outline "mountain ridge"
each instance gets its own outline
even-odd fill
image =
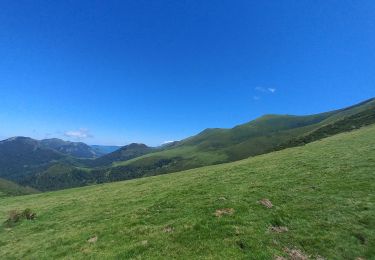
[[[299,140],[310,133],[325,126],[332,126],[336,127],[335,123],[340,121],[342,125],[356,124],[357,128],[375,122],[373,117],[361,117],[360,121],[356,122],[356,115],[366,111],[371,115],[375,113],[375,102],[368,101],[359,106],[354,106],[350,109],[342,109],[314,115],[302,116],[279,115],[262,117],[244,124],[238,125],[230,129],[207,129],[196,135],[180,141],[170,147],[149,149],[142,155],[123,157],[123,161],[119,160],[119,151],[106,155],[105,163],[91,164],[86,164],[85,169],[73,169],[74,174],[68,174],[76,181],[66,180],[65,184],[61,183],[60,188],[67,188],[74,182],[77,186],[95,183],[109,182],[150,176],[174,172],[210,165],[235,161],[289,147],[298,146],[305,143]],[[43,183],[52,189],[57,189],[48,177],[52,171],[48,171],[31,181],[35,183]],[[308,142],[321,139],[326,137],[326,132],[321,130],[312,138],[305,138]],[[339,127],[337,133],[353,130],[351,128]],[[43,186],[35,186],[43,190]],[[62,181],[67,177],[61,176]],[[93,160],[99,162],[104,159]]]
[[[287,115],[266,115],[246,123],[225,129],[221,128],[212,128],[206,129],[196,135],[168,145],[159,147],[149,147],[144,144],[130,144],[96,159],[79,159],[69,156],[62,156],[60,152],[52,153],[61,157],[45,163],[31,171],[27,171],[21,176],[10,179],[22,185],[31,186],[41,191],[82,186],[92,184],[130,179],[175,172],[205,166],[235,161],[262,154],[311,142],[339,133],[352,130],[375,122],[375,99],[370,99],[356,105],[341,109],[307,116]],[[1,171],[1,160],[0,163],[0,177],[4,177]],[[34,141],[27,139],[29,143]],[[17,169],[23,171],[22,167]]]

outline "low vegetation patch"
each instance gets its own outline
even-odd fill
[[[273,206],[272,202],[268,199],[264,198],[265,199],[261,199],[259,202],[259,204],[260,204],[267,208],[272,208]]]
[[[285,251],[289,256],[291,260],[308,260],[309,258],[308,256],[304,254],[301,250],[297,249],[292,249],[286,248]]]
[[[214,215],[217,217],[221,217],[225,215],[233,215],[235,211],[233,208],[222,208],[224,209],[219,209],[215,211]]]

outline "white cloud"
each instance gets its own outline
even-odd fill
[[[275,93],[276,89],[274,88],[268,88],[267,90],[272,93]]]
[[[260,87],[256,87],[255,90],[259,92],[266,93],[272,93],[272,94],[276,92],[276,88],[268,88]]]
[[[83,129],[82,127],[82,129],[67,131],[63,134],[67,137],[73,138],[76,139],[85,139],[93,136],[90,134],[88,129]]]
[[[165,144],[169,144],[174,142],[176,141],[165,141],[164,140],[163,145]]]

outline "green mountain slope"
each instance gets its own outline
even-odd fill
[[[303,146],[279,151],[232,163],[201,168],[173,174],[28,196],[0,199],[0,219],[6,220],[8,210],[30,208],[38,215],[34,221],[24,220],[10,228],[0,228],[0,258],[33,259],[70,258],[119,259],[274,259],[278,256],[287,257],[292,254],[302,254],[313,259],[373,259],[375,255],[375,125],[341,134]],[[258,202],[265,198],[273,203],[273,208],[267,208]]]
[[[38,193],[38,191],[32,188],[28,187],[21,186],[13,182],[3,179],[0,178],[0,197],[11,196],[26,195],[31,194]]]
[[[278,146],[293,139],[300,137],[325,125],[333,124],[334,122],[345,119],[363,111],[375,111],[375,100],[372,99],[354,106],[344,109],[315,115],[305,116],[277,115],[267,115],[245,124],[237,126],[231,129],[208,129],[195,136],[184,140],[175,145],[171,148],[145,157],[148,162],[153,161],[150,157],[155,157],[155,162],[161,158],[171,158],[175,157],[183,161],[185,157],[191,162],[195,160],[195,166],[199,166],[223,162],[233,161],[268,152],[273,150]],[[208,161],[199,159],[203,154],[212,159]],[[124,166],[135,162],[134,161],[122,163]],[[137,160],[143,160],[142,157]],[[196,152],[196,156],[192,155]],[[183,165],[180,169],[184,169]],[[122,165],[118,163],[115,165]]]
[[[304,139],[312,141],[318,140],[327,136],[322,129],[327,129],[331,127],[337,128],[337,133],[353,130],[353,127],[336,127],[337,122],[343,125],[357,125],[357,127],[370,124],[375,123],[375,100],[373,99],[345,109],[315,115],[307,116],[275,115],[267,115],[245,124],[237,126],[231,129],[208,129],[197,135],[182,141],[168,149],[139,157],[129,161],[119,162],[114,164],[115,168],[123,167],[124,172],[130,168],[143,168],[145,176],[188,169],[208,165],[234,161],[280,149],[280,147],[292,147],[292,144],[298,145],[296,140],[304,138],[320,128],[320,132],[315,132],[315,137],[311,139]],[[164,164],[159,170],[151,165],[158,164],[160,161],[169,162]],[[367,113],[367,118],[363,117],[361,113]]]
[[[329,124],[360,112],[375,109],[375,99],[370,99],[355,105],[344,109],[315,115],[303,116],[281,115],[266,115],[262,117],[245,124],[237,126],[231,129],[207,129],[197,135],[178,142],[156,148],[148,147],[142,144],[131,144],[95,160],[83,163],[90,167],[94,167],[107,166],[111,164],[117,165],[128,165],[130,159],[132,163],[139,157],[153,153],[154,160],[147,156],[146,163],[156,163],[162,159],[171,159],[188,161],[186,167],[184,161],[178,169],[183,169],[237,160],[271,151],[278,145],[283,143],[324,125]],[[144,162],[138,162],[137,165],[144,165]]]

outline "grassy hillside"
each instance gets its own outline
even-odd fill
[[[24,220],[11,227],[0,227],[0,259],[26,258],[35,259],[68,258],[166,259],[170,258],[183,259],[273,259],[279,255],[289,259],[289,255],[302,254],[317,260],[318,256],[330,259],[375,259],[375,125],[361,129],[338,135],[304,146],[267,154],[233,163],[206,167],[173,174],[35,195],[0,199],[0,219],[5,221],[9,210],[31,208],[38,216],[33,220]],[[267,208],[257,202],[265,198],[273,203],[273,208]]]
[[[26,195],[31,194],[38,193],[38,191],[32,188],[28,187],[21,186],[13,182],[3,179],[0,178],[0,198],[2,197],[11,196]]]
[[[157,153],[146,155],[147,160],[149,163],[154,156],[156,161],[160,158],[168,158],[177,157],[181,160],[188,159],[190,162],[196,160],[196,166],[201,166],[219,162],[227,162],[234,161],[261,154],[274,150],[279,145],[309,133],[326,125],[332,124],[337,121],[345,119],[364,111],[375,111],[375,100],[371,99],[353,106],[343,109],[330,112],[313,115],[304,116],[282,115],[266,115],[247,123],[228,129],[217,128],[215,129],[208,129],[197,135],[182,141],[178,144],[170,149]],[[211,159],[209,163],[202,162],[199,158],[203,152],[208,157],[216,157],[216,159]],[[200,154],[195,155],[189,152],[184,154],[180,152],[181,148],[185,149],[189,148]],[[134,161],[122,163],[127,166]],[[183,165],[183,163],[181,169],[187,169]],[[144,160],[141,157],[136,160]]]

